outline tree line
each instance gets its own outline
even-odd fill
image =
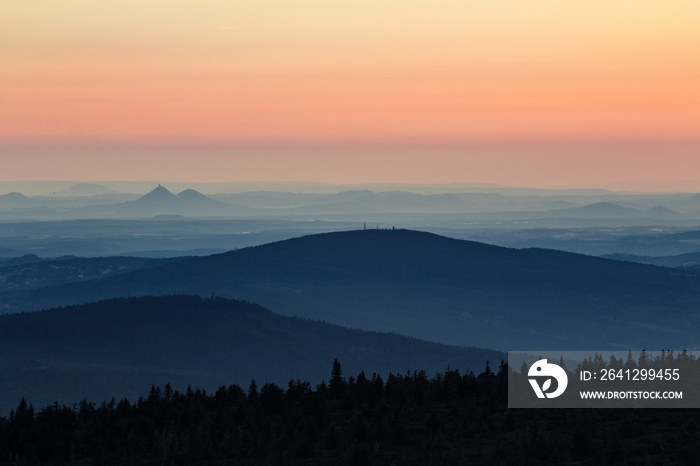
[[[132,402],[126,399],[105,401],[98,404],[85,400],[73,406],[54,404],[38,409],[23,398],[7,417],[0,417],[0,464],[27,465],[44,464],[221,465],[234,464],[323,465],[529,464],[577,462],[581,464],[654,464],[667,461],[687,463],[700,455],[700,435],[695,412],[688,410],[623,410],[507,409],[508,364],[501,362],[494,372],[488,363],[481,374],[449,368],[431,377],[421,370],[402,374],[345,376],[339,362],[335,360],[328,381],[314,386],[300,380],[290,381],[286,386],[252,381],[246,389],[236,385],[222,386],[210,394],[201,389],[173,390],[170,385],[152,387],[148,393]]]

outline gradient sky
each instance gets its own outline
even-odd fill
[[[477,1],[358,0],[114,1],[66,1],[5,0],[0,7],[0,180],[47,179],[226,181],[299,180],[334,182],[484,182],[521,185],[558,186],[653,180],[700,180],[700,2],[521,0]]]

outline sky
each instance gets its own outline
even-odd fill
[[[521,0],[474,1],[462,0],[235,0],[137,0],[65,1],[5,0],[0,9],[0,181],[40,179],[88,180],[311,181],[334,183],[427,183],[476,182],[547,187],[640,184],[665,189],[700,189],[700,2]]]

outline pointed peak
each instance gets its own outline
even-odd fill
[[[142,201],[142,202],[148,200],[149,202],[156,201],[160,202],[163,201],[167,201],[176,197],[175,195],[166,188],[161,185],[159,185],[151,191],[137,200]]]
[[[147,194],[147,195],[154,194],[167,194],[175,196],[174,195],[174,194],[166,188],[160,184],[157,184],[159,185]]]

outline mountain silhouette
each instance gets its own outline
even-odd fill
[[[176,196],[166,188],[161,185],[159,185],[151,191],[140,198],[131,202],[135,204],[148,205],[167,205],[175,202]]]
[[[285,386],[290,380],[302,379],[316,384],[328,379],[334,358],[340,359],[348,373],[377,372],[385,378],[388,372],[403,373],[409,370],[424,370],[431,375],[449,367],[480,372],[488,359],[495,365],[506,356],[496,351],[442,345],[396,335],[348,329],[324,323],[276,315],[255,304],[218,298],[203,299],[192,295],[120,299],[34,313],[0,316],[0,371],[0,415],[6,413],[24,396],[39,406],[58,401],[69,405],[87,397],[94,400],[128,397],[133,401],[153,384],[170,384],[183,392],[189,384],[209,390],[234,383],[245,387],[255,378],[259,383],[272,382]]]
[[[191,189],[186,189],[179,193],[176,197],[184,201],[189,202],[207,202],[211,199],[195,190]]]
[[[36,201],[18,192],[11,192],[11,193],[0,195],[0,210],[7,210],[25,208],[33,207],[37,205]]]
[[[2,312],[18,312],[122,296],[185,293],[231,297],[258,302],[275,313],[301,316],[355,328],[393,332],[444,343],[502,349],[624,349],[694,347],[699,342],[697,309],[700,304],[700,280],[693,273],[544,249],[511,249],[408,230],[362,230],[307,236],[142,270],[102,280],[0,295]]]
[[[600,202],[569,210],[581,216],[620,218],[623,217],[628,217],[631,215],[636,215],[639,211],[636,209],[621,206],[617,204],[609,202]]]
[[[151,217],[163,215],[179,215],[187,217],[211,217],[239,215],[251,209],[212,199],[192,189],[187,189],[176,195],[163,186],[159,184],[156,188],[136,200],[117,205],[110,209],[104,209],[100,216],[131,217]]]
[[[653,218],[665,218],[672,219],[681,218],[682,216],[680,213],[672,209],[662,206],[656,206],[645,211]]]
[[[93,183],[78,183],[56,193],[56,195],[69,197],[76,196],[76,197],[83,196],[92,196],[106,194],[114,194],[114,191],[102,185]]]

